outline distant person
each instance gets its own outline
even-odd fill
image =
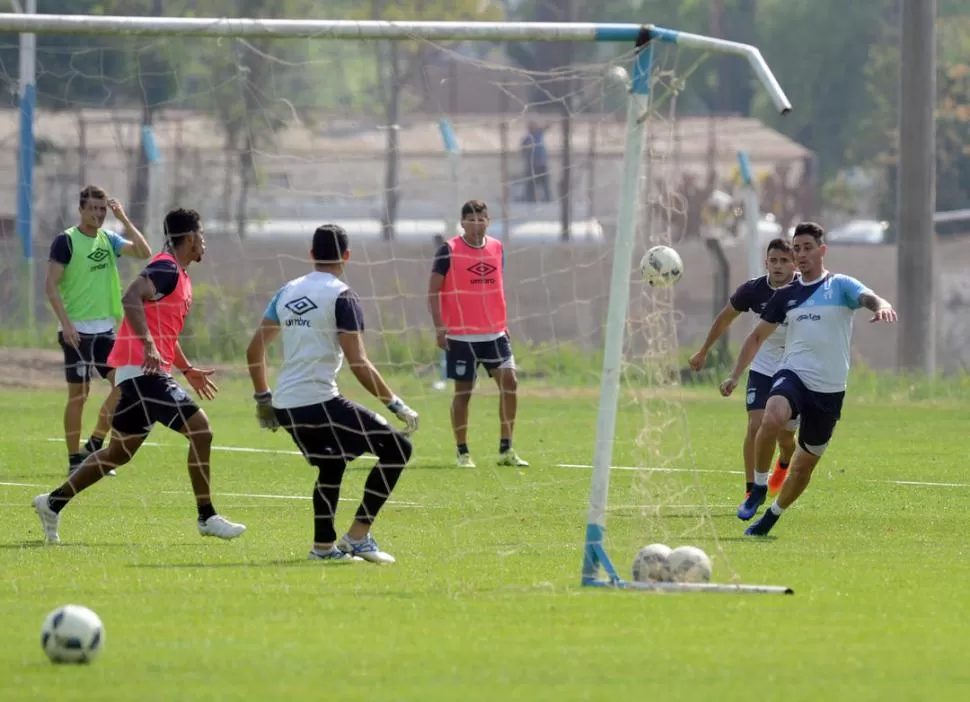
[[[521,141],[521,151],[524,164],[525,194],[525,202],[538,202],[537,188],[541,187],[543,194],[542,200],[548,202],[552,200],[549,179],[549,169],[547,149],[544,140],[544,134],[548,127],[540,127],[535,121],[529,121],[528,126],[528,131]]]
[[[118,201],[108,197],[104,189],[90,184],[80,191],[79,207],[80,223],[56,236],[51,244],[45,284],[45,291],[59,326],[58,340],[64,354],[64,367],[69,396],[64,411],[64,429],[68,455],[68,473],[76,469],[86,456],[100,449],[109,430],[113,411],[119,397],[118,388],[113,388],[100,409],[96,426],[84,447],[80,446],[83,412],[95,371],[114,386],[114,371],[108,364],[108,358],[115,341],[115,325],[122,319],[121,284],[117,261],[121,254],[144,260],[151,256],[151,248],[143,235],[131,221]],[[126,238],[103,227],[108,207],[125,228]]]

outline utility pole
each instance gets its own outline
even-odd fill
[[[899,130],[899,154],[897,188],[897,298],[894,302],[900,316],[897,364],[898,370],[931,374],[935,372],[936,362],[937,281],[935,259],[936,239],[934,230],[936,155],[935,135],[936,81],[936,29],[937,0],[901,0],[900,28],[901,44]]]

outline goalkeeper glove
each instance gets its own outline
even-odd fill
[[[390,402],[386,405],[387,409],[408,426],[405,433],[409,435],[417,431],[419,423],[419,415],[409,407],[399,398],[394,396]]]
[[[275,414],[272,404],[272,393],[268,391],[261,393],[257,393],[253,396],[257,403],[256,410],[256,416],[260,427],[275,432],[280,426]]]

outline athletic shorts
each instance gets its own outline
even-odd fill
[[[175,431],[180,431],[188,420],[200,409],[184,389],[170,375],[144,375],[123,381],[118,385],[121,395],[113,416],[112,427],[117,433],[129,435],[143,435],[149,433],[156,422]]]
[[[289,434],[309,463],[328,458],[342,458],[348,462],[366,453],[376,456],[387,452],[382,450],[385,443],[393,441],[409,443],[408,439],[390,426],[386,419],[365,407],[343,397],[339,396],[321,403],[293,408],[275,409],[275,415],[279,423]]]
[[[107,378],[108,373],[112,370],[107,361],[115,341],[115,335],[114,331],[104,333],[90,334],[79,333],[78,349],[66,343],[62,332],[58,332],[58,341],[64,353],[64,362],[65,376],[68,383],[73,384],[83,384],[93,379],[95,370],[101,378]]]
[[[475,381],[478,365],[483,366],[491,377],[495,369],[515,367],[510,341],[507,335],[491,341],[471,342],[452,339],[447,340],[448,348],[446,352],[446,378],[457,381]]]
[[[795,372],[786,369],[778,372],[774,377],[769,396],[782,396],[789,402],[793,417],[800,420],[798,443],[806,451],[816,456],[822,456],[833,435],[835,427],[840,418],[845,392],[827,393],[817,392],[807,388]]]
[[[749,371],[748,375],[746,393],[746,408],[748,412],[757,411],[763,411],[766,407],[769,395],[774,381],[773,377],[753,371]],[[787,423],[786,430],[793,432],[798,428],[799,422],[799,417],[794,417]]]

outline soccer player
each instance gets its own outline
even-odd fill
[[[210,455],[212,433],[206,413],[199,408],[169,373],[173,365],[181,371],[190,385],[205,399],[213,399],[218,389],[209,378],[213,371],[194,368],[186,358],[178,341],[192,302],[192,285],[186,269],[190,264],[201,261],[205,251],[204,234],[199,214],[195,210],[177,209],[167,213],[164,221],[167,249],[156,255],[127,289],[123,297],[124,319],[107,363],[115,369],[120,398],[112,419],[112,434],[108,446],[89,455],[65,483],[51,492],[34,497],[34,506],[40,518],[48,543],[58,543],[60,513],[75,496],[101,479],[106,472],[129,462],[147,437],[156,422],[186,436],[189,442],[188,469],[198,509],[198,530],[201,535],[230,539],[242,535],[246,526],[230,522],[216,513],[210,498]]]
[[[47,297],[59,324],[58,340],[64,352],[68,397],[64,412],[64,427],[69,463],[68,473],[75,469],[86,456],[102,447],[119,394],[115,387],[100,408],[96,427],[84,446],[80,446],[83,412],[95,371],[114,385],[113,371],[106,362],[115,339],[115,324],[122,318],[121,289],[117,260],[122,254],[144,260],[151,256],[151,248],[143,235],[130,220],[119,202],[109,197],[102,188],[90,185],[80,191],[80,223],[55,237],[51,245],[45,284]],[[102,228],[109,207],[124,227],[127,238]]]
[[[853,312],[863,306],[874,314],[869,322],[895,323],[898,315],[891,305],[853,277],[829,272],[823,267],[826,249],[824,228],[813,222],[804,222],[796,226],[793,238],[793,250],[801,277],[775,293],[762,313],[760,323],[745,340],[732,373],[721,385],[721,393],[727,397],[734,390],[741,374],[779,324],[788,323],[785,351],[774,379],[756,442],[756,466],[767,474],[777,437],[789,420],[800,416],[798,444],[779,495],[758,521],[746,529],[745,535],[763,536],[768,534],[783,512],[795,502],[808,485],[813,471],[828,445],[841,414],[849,370]],[[753,488],[751,495],[755,510],[765,502],[767,487],[759,484]]]
[[[781,237],[770,241],[767,247],[765,263],[767,274],[751,279],[739,286],[731,296],[729,302],[716,317],[702,346],[687,362],[693,370],[700,371],[704,366],[709,350],[743,312],[762,313],[776,290],[790,284],[795,276],[795,266],[790,243]],[[743,446],[746,485],[744,498],[747,502],[755,483],[755,439],[760,427],[772,381],[784,351],[786,326],[783,322],[760,349],[752,362],[747,379],[746,405],[748,420]],[[778,437],[779,456],[771,476],[766,476],[769,496],[776,494],[784,480],[795,446],[794,426],[786,426]],[[754,516],[754,511],[743,502],[738,509],[738,517],[746,521]]]
[[[457,464],[461,467],[476,467],[468,449],[467,436],[470,398],[475,384],[478,365],[483,366],[499,387],[500,440],[498,466],[529,466],[511,447],[517,408],[517,376],[507,327],[504,285],[504,251],[502,242],[485,234],[490,221],[486,204],[478,199],[464,203],[461,212],[463,234],[446,241],[436,252],[429,283],[428,302],[439,348],[446,350],[446,375],[456,383],[451,412],[451,420],[457,448]]]
[[[284,285],[270,301],[246,351],[260,426],[275,431],[280,426],[286,429],[308,462],[319,471],[313,490],[314,536],[309,558],[334,563],[350,563],[362,560],[383,564],[396,562],[393,556],[380,550],[369,530],[393,490],[412,454],[412,446],[405,434],[390,427],[384,418],[340,395],[335,379],[346,356],[353,375],[370,394],[380,399],[397,418],[406,423],[408,435],[418,429],[419,416],[391,391],[367,356],[363,340],[364,320],[358,296],[340,277],[350,256],[347,234],[341,226],[330,224],[318,227],[313,236],[311,254],[315,270]],[[334,521],[342,480],[348,462],[367,452],[379,458],[366,479],[363,498],[348,532],[337,543]],[[283,358],[274,394],[267,383],[265,347],[280,334],[282,338]]]

